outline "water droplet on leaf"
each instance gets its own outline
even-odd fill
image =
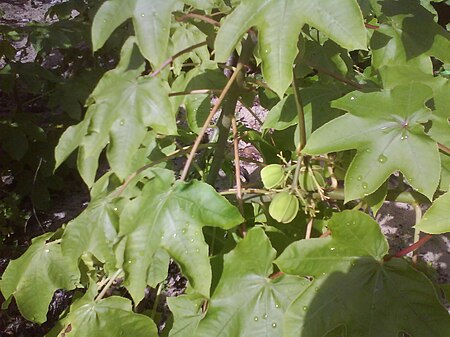
[[[333,251],[337,248],[334,247],[331,247],[330,250]]]
[[[350,100],[354,100],[356,98],[352,96],[351,98],[350,96]]]
[[[356,178],[358,179],[356,180],[361,181],[363,177],[361,175]]]
[[[275,328],[277,327],[277,325],[274,321],[274,323],[272,323],[272,327]]]
[[[264,314],[263,317],[263,319],[267,319],[268,315],[266,314]]]
[[[303,310],[305,311],[309,308],[307,306],[303,306]]]
[[[365,181],[362,185],[363,190],[364,189],[367,189],[368,187],[368,185]]]
[[[173,236],[174,238],[177,237],[177,233],[174,233]]]
[[[383,163],[385,163],[387,161],[387,157],[382,154],[378,157],[378,162]]]
[[[254,321],[258,321],[259,318],[256,316],[254,317]]]

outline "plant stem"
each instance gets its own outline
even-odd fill
[[[292,87],[294,95],[299,123],[300,133],[300,142],[298,147],[297,148],[297,155],[300,156],[301,152],[306,144],[306,129],[305,116],[303,106],[301,99],[300,93],[296,82],[295,73],[293,75]]]
[[[306,232],[305,239],[310,239],[311,237],[312,230],[314,218],[311,218],[308,223],[307,226]]]
[[[439,150],[440,150],[445,153],[449,155],[450,155],[450,148],[449,148],[444,145],[440,143],[438,143],[438,146]]]
[[[236,196],[240,212],[244,217],[244,210],[242,196],[241,175],[239,155],[239,146],[238,148],[239,143],[237,125],[235,116],[233,116],[232,121],[233,138],[234,150],[235,173],[236,187]],[[246,234],[246,226],[245,221],[241,224],[241,231],[244,238]]]
[[[360,90],[364,88],[361,84],[358,83],[348,79],[340,75],[334,73],[326,69],[321,67],[314,63],[308,60],[304,59],[302,61],[308,66],[315,69],[319,72],[327,75],[339,81],[354,87]]]
[[[421,247],[434,236],[430,234],[427,234],[416,242],[410,246],[396,253],[394,256],[398,258],[405,256],[409,253],[412,252]]]
[[[180,179],[181,181],[185,181],[191,164],[205,133],[209,126],[213,117],[218,110],[222,102],[227,94],[231,88],[238,75],[243,67],[243,63],[238,63],[238,64],[233,74],[228,81],[217,101],[204,123],[204,124],[199,134],[196,139],[182,173]]]
[[[176,21],[181,22],[191,18],[200,20],[211,24],[215,26],[220,27],[220,22],[217,21],[207,16],[195,13],[189,13],[177,18],[176,17]]]
[[[161,290],[162,292],[163,284],[161,283],[159,283],[157,290],[157,291],[154,303],[152,309],[151,318],[154,322],[156,314],[158,305],[159,305]]]
[[[158,75],[163,69],[169,65],[178,57],[197,48],[207,45],[207,41],[202,41],[204,42],[201,42],[186,48],[173,55],[161,64],[161,66],[150,74],[150,77],[154,77]]]
[[[420,206],[420,204],[416,203],[413,205],[415,212],[415,224],[417,225],[420,221],[422,217],[422,210]],[[416,228],[414,228],[414,242],[418,242],[420,239],[420,230]],[[414,251],[412,261],[414,262],[412,263],[417,263],[418,257],[418,246],[417,250]]]
[[[101,300],[104,296],[115,280],[118,276],[123,270],[120,267],[109,279],[108,283],[106,285],[102,290],[99,295],[95,298],[95,301],[97,301]]]

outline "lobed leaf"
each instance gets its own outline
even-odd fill
[[[366,34],[360,9],[356,1],[350,0],[341,0],[338,7],[332,0],[310,0],[306,1],[284,0],[244,0],[236,8],[224,21],[219,31],[215,42],[216,58],[217,62],[225,62],[246,31],[253,26],[258,27],[259,37],[259,54],[262,59],[262,74],[269,85],[281,98],[292,81],[292,67],[298,52],[296,42],[303,26],[308,24],[318,29],[343,47],[350,50],[361,49],[366,49]]]
[[[158,249],[164,249],[178,263],[194,290],[208,298],[211,281],[211,269],[208,256],[208,248],[202,233],[202,227],[209,226],[230,229],[243,221],[238,210],[222,197],[209,185],[195,181],[190,183],[174,182],[173,174],[169,171],[161,170],[154,170],[155,177],[148,182],[142,190],[142,194],[130,202],[121,215],[119,235],[125,240],[124,267],[126,274],[125,284],[136,304],[142,299],[146,284],[155,285],[148,277],[148,272]]]
[[[433,234],[441,234],[445,233],[450,232],[450,215],[449,211],[450,207],[450,193],[448,192],[443,195],[434,201],[431,207],[427,210],[422,219],[415,227],[417,229],[426,233]]]
[[[273,271],[272,262],[276,254],[263,230],[259,228],[254,228],[248,232],[246,237],[239,243],[233,251],[225,255],[223,272],[216,289],[211,298],[206,315],[199,323],[194,336],[274,336],[283,336],[283,330],[282,321],[285,310],[294,297],[308,286],[309,282],[304,278],[287,275],[272,279],[268,277]]]
[[[351,112],[345,115],[335,119],[321,127],[312,134],[303,152],[310,154],[317,154],[354,149],[358,150],[345,176],[345,197],[346,201],[364,197],[376,191],[391,174],[396,171],[402,171],[411,186],[431,200],[439,182],[440,168],[440,160],[437,145],[424,131],[422,124],[431,119],[431,112],[425,107],[424,102],[431,98],[432,92],[429,87],[418,83],[413,83],[403,86],[398,86],[391,90],[369,93],[353,92],[334,102],[333,106]]]
[[[398,336],[402,331],[414,337],[436,336],[441,337],[447,336],[450,319],[446,309],[439,302],[433,285],[425,275],[415,269],[406,260],[393,258],[388,262],[382,260],[388,249],[387,243],[377,223],[367,215],[357,211],[345,211],[333,216],[328,224],[332,236],[324,238],[299,241],[289,246],[275,262],[286,273],[302,276],[314,276],[314,280],[310,286],[294,300],[287,310],[284,322],[286,336],[323,336],[335,329],[342,328],[346,331],[345,336]]]
[[[49,305],[55,291],[61,289],[71,290],[77,287],[80,276],[77,264],[62,254],[60,244],[53,242],[47,242],[54,233],[48,233],[33,239],[32,244],[22,256],[15,260],[10,262],[4,273],[0,282],[0,288],[4,298],[8,300],[13,295],[18,307],[22,315],[27,319],[37,323],[41,323],[45,322]]]

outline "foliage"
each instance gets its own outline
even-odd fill
[[[189,283],[183,295],[166,299],[173,316],[162,333],[169,336],[374,336],[448,337],[450,317],[444,306],[448,285],[438,285],[419,262],[404,255],[421,247],[428,237],[391,256],[387,241],[371,214],[376,213],[385,200],[411,203],[416,211],[416,233],[443,234],[448,232],[450,138],[449,109],[450,33],[437,23],[438,12],[429,1],[389,0],[374,1],[214,0],[101,1],[69,1],[48,11],[60,20],[48,26],[36,24],[19,29],[2,28],[5,37],[28,33],[39,58],[46,58],[53,47],[64,51],[62,64],[75,57],[88,63],[67,71],[48,69],[39,64],[19,65],[12,61],[12,43],[2,49],[7,64],[1,71],[8,94],[24,85],[33,95],[48,93],[47,107],[58,107],[64,111],[63,125],[73,124],[62,133],[50,164],[58,173],[76,152],[76,166],[92,197],[87,209],[57,232],[36,237],[26,252],[7,266],[0,283],[6,306],[14,299],[25,319],[43,324],[51,298],[56,289],[74,290],[74,301],[48,336],[157,336],[158,305],[171,261],[177,264]],[[45,127],[19,112],[0,125],[2,147],[11,159],[24,163],[35,140],[51,147]],[[261,168],[260,179],[243,186],[239,140],[250,144],[259,151],[255,164]],[[237,106],[251,107],[256,99],[268,112],[260,127],[251,128],[236,120]],[[85,29],[91,29],[92,49],[84,44],[83,56],[74,52]],[[149,290],[157,289],[151,308],[143,309]],[[101,169],[104,154],[109,168],[105,174]],[[227,175],[227,182],[219,181],[219,169]],[[430,206],[422,218],[421,206]],[[74,7],[81,15],[71,17]]]

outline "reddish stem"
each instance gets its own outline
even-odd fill
[[[427,235],[423,237],[416,242],[414,243],[410,246],[396,253],[394,256],[398,258],[402,257],[413,251],[418,249],[423,246],[426,242],[432,238],[432,236],[431,234],[427,234]]]
[[[284,273],[280,271],[278,272],[274,273],[268,277],[273,280],[274,279],[275,279],[284,275]]]
[[[368,24],[366,22],[365,26],[366,28],[371,29],[378,29],[381,27],[379,26]]]

